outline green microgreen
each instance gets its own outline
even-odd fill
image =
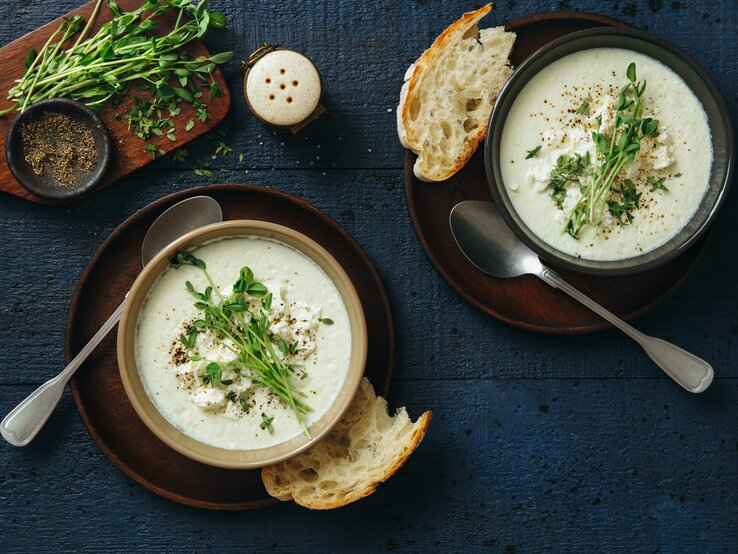
[[[331,319],[326,317],[322,318],[320,318],[320,322],[326,325],[333,325],[334,323],[335,322]]]
[[[665,185],[666,177],[656,178],[652,176],[648,176],[647,179],[648,184],[651,186],[651,192],[658,191],[669,192],[669,189]]]
[[[589,101],[588,97],[584,97],[580,105],[576,111],[577,116],[578,115],[584,115],[589,116],[590,114]]]
[[[567,186],[571,183],[580,183],[580,180],[587,175],[588,170],[590,163],[590,157],[588,151],[583,157],[580,153],[572,156],[564,155],[559,157],[556,162],[556,166],[551,171],[549,175],[549,183],[548,187],[551,189],[550,196],[555,201],[556,205],[560,207],[563,203],[566,194]]]
[[[537,155],[541,149],[541,144],[526,152],[526,154],[525,159],[529,159],[537,156]]]
[[[625,179],[619,188],[612,187],[612,191],[616,194],[620,195],[620,201],[614,200],[607,201],[608,211],[622,223],[631,223],[633,220],[633,210],[638,209],[642,193],[638,192],[635,184],[629,179]],[[626,221],[622,220],[624,216]]]
[[[226,361],[209,361],[201,378],[204,383],[214,387],[232,384],[232,379],[222,380],[223,369],[228,369],[250,380],[254,386],[263,386],[290,408],[306,435],[311,437],[302,417],[312,409],[300,399],[307,395],[293,387],[291,375],[295,372],[277,354],[276,349],[286,356],[296,353],[299,343],[288,344],[284,339],[276,340],[271,329],[270,316],[272,297],[266,286],[255,280],[253,271],[248,267],[242,267],[228,297],[223,295],[207,271],[207,263],[190,253],[179,251],[170,260],[173,267],[192,266],[200,270],[208,282],[208,286],[200,293],[190,281],[185,281],[185,288],[194,300],[193,307],[202,312],[202,316],[191,324],[188,336],[182,335],[179,340],[188,348],[190,356],[199,356],[195,351],[197,333],[209,333],[213,341],[232,354],[233,358]],[[248,411],[248,395],[236,398],[243,409]]]
[[[620,89],[613,126],[607,129],[602,129],[602,121],[599,117],[597,130],[592,132],[592,139],[596,147],[597,157],[595,167],[586,183],[580,186],[582,193],[581,197],[569,214],[564,225],[564,231],[577,239],[581,229],[587,225],[599,226],[602,222],[605,208],[622,221],[623,216],[631,222],[633,210],[638,207],[640,195],[624,181],[619,189],[613,189],[613,184],[623,167],[632,162],[640,151],[640,142],[643,137],[657,135],[659,121],[652,118],[644,118],[642,99],[646,86],[646,81],[637,81],[636,64],[631,62],[626,71],[627,84]],[[611,191],[621,198],[611,199]]]
[[[191,265],[199,268],[205,271],[206,267],[205,262],[191,254],[183,251],[179,251],[171,258],[170,262],[173,267],[178,268],[184,265]]]
[[[221,385],[221,380],[223,368],[216,362],[210,362],[205,369],[205,373],[201,377],[203,383],[208,384],[214,387]]]
[[[288,356],[294,355],[297,350],[299,345],[297,341],[291,343],[287,343],[284,339],[280,339],[277,344],[278,348],[283,355]]]
[[[164,155],[167,153],[163,149],[152,143],[153,144],[145,144],[144,148],[150,155],[152,159],[156,159],[156,158]]]
[[[171,160],[175,162],[185,162],[187,159],[189,154],[188,150],[183,148],[178,149],[173,151],[170,156]]]
[[[261,429],[265,429],[271,434],[273,434],[273,427],[272,423],[274,419],[274,416],[269,417],[264,413],[262,413],[262,422],[260,423],[260,427]]]

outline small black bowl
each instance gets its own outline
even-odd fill
[[[730,113],[716,86],[703,69],[679,48],[646,32],[628,29],[596,28],[569,34],[550,43],[529,56],[515,71],[498,96],[491,118],[485,144],[485,161],[487,178],[491,193],[509,227],[530,248],[544,259],[571,270],[590,274],[609,275],[631,274],[660,266],[686,250],[702,235],[714,220],[726,197],[732,178],[735,162],[735,145]],[[619,48],[636,51],[655,59],[673,70],[690,87],[705,110],[713,140],[713,160],[707,190],[698,209],[689,222],[673,237],[664,244],[638,256],[617,260],[594,260],[576,257],[555,248],[544,241],[529,229],[515,210],[503,182],[500,159],[501,136],[507,116],[518,94],[533,76],[549,64],[569,54],[592,48]]]
[[[77,101],[61,98],[44,99],[33,104],[14,118],[8,129],[6,141],[6,160],[9,168],[14,176],[22,186],[35,195],[48,200],[67,201],[83,195],[95,187],[102,179],[111,161],[111,142],[109,134],[102,120],[88,107]],[[36,174],[25,158],[21,130],[23,125],[38,120],[43,113],[58,113],[66,115],[86,126],[92,132],[97,148],[97,158],[95,167],[86,178],[71,186],[61,186],[54,184],[48,176]]]

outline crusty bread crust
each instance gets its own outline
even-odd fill
[[[411,122],[411,111],[412,99],[419,94],[420,77],[424,70],[432,65],[438,56],[447,46],[448,41],[458,38],[458,34],[475,27],[479,21],[491,11],[492,5],[488,4],[476,10],[465,14],[441,33],[429,48],[423,52],[419,59],[408,68],[404,78],[404,83],[400,92],[400,99],[396,113],[397,119],[397,130],[400,141],[405,148],[409,149],[420,156],[425,146],[417,135]],[[486,125],[480,125],[473,135],[468,136],[452,167],[445,167],[437,171],[430,173],[421,170],[417,162],[414,167],[414,173],[422,181],[439,181],[447,179],[463,167],[476,150],[486,134]]]
[[[392,466],[387,469],[382,477],[362,490],[359,490],[348,496],[343,498],[341,502],[317,505],[308,502],[302,503],[298,500],[296,501],[300,504],[311,509],[332,509],[343,506],[365,497],[373,493],[377,488],[379,484],[386,481],[397,472],[424,438],[427,428],[432,418],[432,411],[426,411],[420,417],[418,421],[419,427],[413,435],[411,443],[408,444],[401,455]]]
[[[490,12],[493,4],[487,4],[472,12],[467,12],[458,20],[445,29],[434,41],[432,45],[422,53],[420,57],[408,69],[404,77],[404,82],[400,96],[400,102],[398,106],[398,134],[404,147],[413,150],[417,155],[420,145],[416,144],[417,140],[408,129],[406,122],[410,120],[410,107],[407,99],[416,92],[418,81],[417,77],[428,64],[430,59],[435,51],[442,48],[452,35],[458,30],[475,24]]]
[[[382,477],[361,490],[357,490],[346,496],[337,502],[327,502],[315,503],[299,496],[293,497],[291,488],[286,490],[278,485],[275,480],[276,474],[272,467],[263,468],[261,473],[262,481],[268,493],[282,501],[294,500],[298,504],[304,507],[315,510],[327,510],[341,507],[361,499],[375,492],[379,484],[386,481],[396,473],[422,441],[432,417],[432,411],[425,411],[415,424],[419,426],[413,435],[412,440],[406,447],[400,457],[398,457],[394,464],[386,470]]]
[[[340,507],[360,499],[374,492],[379,484],[387,480],[401,467],[423,439],[432,416],[430,411],[425,412],[413,423],[402,408],[393,419],[388,415],[386,402],[375,395],[370,383],[364,378],[359,392],[343,421],[327,437],[310,449],[290,460],[262,469],[261,475],[264,486],[269,494],[284,501],[291,499],[308,509],[325,510]],[[377,417],[386,422],[391,421],[402,426],[409,425],[412,432],[408,437],[402,436],[402,448],[390,456],[381,457],[370,453],[369,458],[375,462],[374,468],[379,470],[375,476],[371,472],[354,484],[354,490],[341,489],[339,497],[325,498],[319,495],[300,493],[306,483],[303,471],[312,472],[316,479],[331,479],[343,469],[354,467],[359,463],[366,463],[367,459],[360,456],[349,461],[347,452],[337,457],[331,453],[336,444],[352,443],[351,437],[364,430],[376,431],[376,427],[367,423],[367,416],[371,422]],[[378,463],[387,464],[380,468],[375,467]],[[391,426],[382,433],[392,432]],[[312,468],[318,469],[319,475]]]
[[[409,141],[403,120],[407,96],[410,88],[410,82],[417,65],[417,63],[413,63],[408,68],[404,76],[404,82],[400,94],[400,100],[396,112],[398,136],[403,147],[415,151]]]

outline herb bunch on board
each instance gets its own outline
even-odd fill
[[[183,101],[191,104],[202,121],[207,107],[199,86],[207,86],[209,100],[221,92],[212,74],[216,66],[231,60],[233,52],[224,52],[207,57],[201,56],[194,59],[180,49],[201,36],[210,28],[222,29],[227,21],[221,12],[207,10],[207,0],[144,0],[137,10],[122,12],[114,0],[105,1],[114,18],[107,22],[92,36],[91,31],[104,2],[97,0],[90,18],[86,22],[80,14],[66,18],[38,52],[31,50],[26,59],[26,70],[15,86],[9,90],[7,98],[13,102],[12,106],[0,112],[0,117],[17,110],[22,111],[30,105],[46,98],[63,97],[77,100],[98,111],[128,92],[135,81],[154,96],[160,107],[176,111],[176,104]],[[177,14],[174,26],[167,34],[158,34],[161,16],[171,12]],[[157,121],[147,125],[161,129]]]
[[[262,283],[255,281],[252,270],[247,267],[242,268],[229,296],[224,297],[209,275],[205,262],[191,254],[181,251],[176,253],[171,262],[174,268],[190,265],[200,269],[209,284],[204,291],[198,292],[190,281],[185,282],[187,290],[194,299],[194,306],[202,312],[202,317],[194,321],[188,334],[180,335],[180,341],[187,349],[190,360],[207,362],[201,381],[214,387],[231,383],[223,380],[223,372],[227,369],[242,377],[250,379],[253,384],[268,389],[290,408],[307,437],[312,438],[302,418],[312,409],[300,399],[308,396],[291,384],[296,371],[284,361],[297,349],[297,345],[288,345],[282,340],[275,345],[269,319],[273,296]],[[204,359],[197,352],[197,335],[208,331],[216,343],[232,353],[233,357],[230,361]],[[272,433],[272,416],[266,428]],[[284,357],[277,356],[276,350],[281,350]]]

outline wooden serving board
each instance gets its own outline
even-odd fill
[[[585,307],[531,275],[512,279],[498,279],[484,273],[468,261],[454,241],[448,222],[451,209],[459,202],[472,199],[492,201],[485,173],[483,145],[481,145],[468,164],[448,181],[428,184],[419,180],[413,175],[414,154],[407,152],[405,159],[405,192],[411,219],[420,242],[433,265],[458,294],[485,313],[510,324],[533,331],[562,334],[591,332],[608,328],[608,324]],[[631,319],[643,314],[679,287],[699,261],[712,234],[711,230],[685,253],[661,267],[634,275],[615,277],[597,277],[573,272],[551,265],[573,285],[622,318]],[[631,27],[617,20],[593,14],[564,12],[556,12],[525,17],[506,23],[505,28],[518,34],[510,59],[514,67],[542,46],[566,34],[589,28],[602,26]]]
[[[252,219],[269,221],[285,225],[305,234],[326,248],[345,269],[356,288],[364,308],[368,332],[368,355],[365,373],[379,393],[387,395],[394,359],[394,329],[388,300],[379,276],[368,257],[348,233],[325,214],[301,199],[269,188],[252,185],[212,185],[189,189],[158,200],[136,213],[115,230],[94,255],[82,276],[72,300],[66,334],[66,359],[71,360],[119,305],[141,270],[140,251],[144,235],[153,221],[166,209],[182,199],[198,195],[209,195],[221,204],[225,220]],[[224,510],[255,508],[276,502],[263,488],[259,470],[231,470],[212,467],[191,460],[174,451],[154,436],[137,416],[126,395],[120,378],[116,355],[116,332],[111,332],[74,376],[71,386],[74,399],[81,416],[91,435],[106,455],[129,477],[155,493],[172,500],[195,507]]]
[[[98,191],[153,161],[150,154],[144,148],[145,144],[155,144],[167,153],[191,141],[216,126],[226,115],[230,106],[230,96],[224,77],[217,67],[213,75],[224,94],[207,103],[212,118],[203,123],[196,119],[195,127],[189,133],[183,130],[188,119],[194,118],[192,105],[182,102],[182,113],[175,117],[177,142],[173,142],[163,136],[142,141],[131,132],[124,117],[118,120],[113,116],[117,113],[125,114],[132,103],[131,95],[149,95],[145,92],[137,91],[134,85],[128,95],[119,106],[106,108],[99,114],[110,134],[113,150],[113,160],[106,177],[91,193]],[[59,18],[14,41],[0,49],[0,110],[10,106],[10,102],[6,99],[8,91],[22,75],[25,69],[25,60],[30,48],[39,50],[64,19]],[[30,193],[17,182],[9,170],[5,158],[5,142],[8,128],[16,113],[12,113],[0,119],[0,190],[41,204],[58,204],[63,202],[43,199]],[[211,55],[202,41],[196,39],[184,49],[194,57]],[[104,2],[93,28],[93,33],[113,16]],[[80,13],[87,21],[96,3],[92,1],[64,16],[70,17]],[[118,0],[117,3],[123,12],[135,9],[141,5],[141,0]],[[174,15],[170,13],[160,17],[161,29],[173,25]]]

